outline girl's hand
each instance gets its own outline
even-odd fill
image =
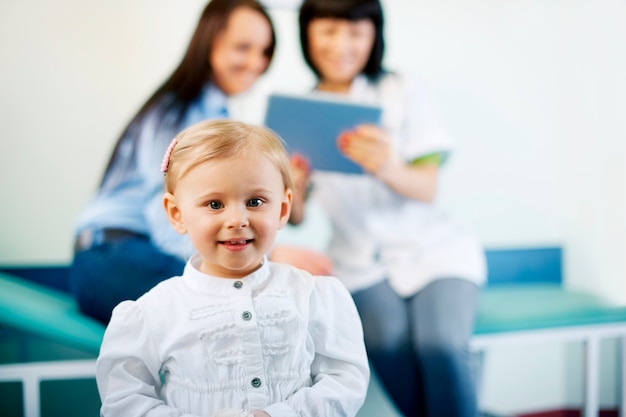
[[[262,410],[252,410],[251,413],[253,417],[271,417],[268,413]]]
[[[311,173],[309,161],[303,156],[299,154],[294,154],[290,157],[291,167],[291,172],[294,186],[293,195],[294,193],[289,223],[296,225],[301,223],[304,217],[304,208],[309,186],[309,178]]]
[[[372,125],[360,125],[350,131],[345,132],[338,137],[337,144],[338,148],[342,154],[360,166],[366,171],[375,175],[399,161],[395,151],[392,138],[386,131],[379,127]]]

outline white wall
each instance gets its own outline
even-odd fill
[[[622,0],[476,0],[383,0],[387,15],[387,67],[418,72],[430,82],[458,150],[443,173],[440,205],[471,226],[489,248],[562,244],[566,252],[566,285],[593,291],[626,304],[626,24],[626,3]],[[5,0],[0,3],[0,173],[2,184],[0,216],[0,265],[67,264],[71,258],[74,220],[93,192],[118,134],[136,109],[177,64],[205,1],[150,0],[90,2],[76,0]],[[485,376],[485,404],[500,411],[547,409],[580,404],[581,384],[574,346],[539,346],[532,349],[512,349],[489,354]],[[294,12],[283,9],[272,11],[279,39],[276,61],[258,91],[304,89],[312,81],[299,53]],[[614,373],[604,383],[602,403],[614,406],[617,396]],[[603,356],[612,357],[610,343]]]
[[[75,0],[30,0],[25,2],[11,0],[0,2],[0,173],[2,180],[2,204],[0,220],[0,265],[50,264],[70,262],[74,222],[79,212],[94,191],[116,138],[132,114],[179,60],[204,2],[187,0],[183,7],[172,1],[129,1],[86,2]]]

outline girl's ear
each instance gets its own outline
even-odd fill
[[[178,206],[174,195],[168,192],[164,194],[163,200],[164,208],[170,223],[176,231],[180,234],[186,234],[187,230],[185,226],[182,218],[182,214]]]
[[[281,203],[281,207],[279,225],[279,229],[284,227],[287,223],[290,217],[293,198],[293,193],[291,189],[286,188],[285,191],[283,200]]]

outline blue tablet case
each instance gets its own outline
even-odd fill
[[[358,104],[326,97],[278,94],[273,94],[269,96],[265,121],[265,125],[280,135],[285,142],[289,153],[299,153],[306,157],[310,162],[312,169],[348,173],[363,173],[361,167],[344,157],[337,148],[336,143],[338,136],[343,132],[351,129],[360,124],[380,124],[382,111],[380,107]]]

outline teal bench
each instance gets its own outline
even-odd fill
[[[0,382],[9,382],[18,381],[22,383],[23,415],[27,417],[40,417],[41,413],[40,397],[41,383],[45,381],[70,380],[94,378],[95,372],[95,361],[105,329],[102,324],[82,314],[79,310],[73,298],[67,293],[8,274],[0,272],[0,330],[5,329],[7,333],[14,328],[21,333],[30,334],[69,348],[67,352],[46,354],[56,359],[39,362],[4,363],[0,364]]]
[[[626,417],[626,306],[617,306],[602,298],[594,295],[567,289],[562,284],[562,251],[560,247],[547,248],[517,249],[487,251],[489,274],[488,284],[481,293],[473,340],[471,342],[472,349],[482,355],[490,349],[508,345],[518,346],[546,341],[561,342],[577,341],[584,345],[584,399],[584,417],[597,417],[599,413],[599,346],[602,339],[615,338],[620,340],[621,368],[618,373],[621,382],[620,417]]]
[[[13,327],[44,336],[80,349],[96,354],[98,353],[104,330],[104,325],[82,314],[79,310],[73,298],[68,294],[61,291],[28,281],[21,278],[0,272],[0,323],[6,326]]]
[[[613,306],[603,299],[589,294],[565,290],[559,284],[510,284],[485,288],[481,295],[474,337],[471,343],[473,350],[483,353],[491,349],[507,345],[520,345],[547,341],[562,342],[577,341],[583,343],[585,348],[584,365],[584,417],[595,417],[599,416],[599,380],[600,340],[607,338],[619,338],[621,347],[621,369],[619,373],[621,382],[620,417],[626,417],[626,306]]]
[[[598,417],[599,365],[599,344],[601,339],[615,337],[621,340],[621,372],[622,392],[620,417],[626,417],[626,306],[615,306],[596,296],[567,290],[561,286],[560,248],[516,251],[489,251],[488,258],[490,273],[489,284],[482,290],[474,337],[471,343],[473,351],[483,354],[490,349],[507,344],[522,344],[548,340],[561,341],[579,341],[585,344],[585,417]],[[26,417],[40,417],[39,386],[40,381],[57,379],[94,378],[95,360],[105,327],[80,313],[74,301],[67,293],[8,274],[0,272],[0,326],[15,328],[44,337],[91,354],[89,359],[69,359],[44,362],[0,364],[0,381],[21,381],[23,385],[24,413]],[[368,415],[369,399],[362,415]]]

